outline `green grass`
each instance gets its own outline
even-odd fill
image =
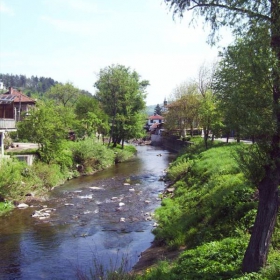
[[[195,144],[190,147],[171,164],[168,171],[168,178],[172,181],[172,185],[175,189],[174,196],[165,198],[162,202],[162,206],[156,210],[156,215],[159,225],[154,231],[156,241],[167,245],[171,249],[176,249],[183,245],[187,248],[181,255],[178,260],[172,263],[162,262],[156,267],[145,272],[141,279],[169,279],[202,279],[206,280],[217,279],[264,279],[268,280],[280,279],[280,256],[279,221],[276,227],[272,240],[270,252],[268,259],[268,265],[258,273],[254,273],[243,275],[241,271],[241,264],[249,239],[248,233],[254,222],[257,206],[256,195],[256,187],[246,174],[245,166],[238,161],[238,154],[241,150],[246,151],[248,146],[235,143],[228,144],[224,143],[211,144],[209,149],[205,150],[203,143],[199,138],[194,140]]]
[[[14,208],[14,205],[10,202],[0,202],[0,215],[2,215],[8,212]]]
[[[172,199],[168,199],[163,200],[162,205],[156,212],[156,216],[160,225],[154,232],[158,241],[163,242],[172,248],[174,248],[184,245],[191,247],[199,245],[203,242],[208,242],[224,238],[233,236],[236,229],[240,228],[245,232],[249,223],[241,224],[240,221],[251,210],[256,208],[256,203],[253,199],[255,189],[253,185],[246,180],[234,157],[238,144],[231,144],[229,145],[217,145],[206,151],[201,152],[195,155],[188,154],[182,155],[171,165],[168,171],[168,178],[175,180],[175,195]]]

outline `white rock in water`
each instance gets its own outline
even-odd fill
[[[103,188],[99,187],[89,187],[90,189],[95,190],[103,190]]]
[[[49,218],[45,216],[42,216],[38,218],[41,220],[43,220]]]
[[[91,199],[94,197],[91,195],[85,195],[83,196],[78,196],[78,198],[83,199]]]
[[[20,203],[17,207],[23,209],[23,208],[27,208],[30,206],[24,203]]]
[[[120,218],[120,222],[125,222],[125,218],[121,217],[123,218]]]
[[[125,205],[125,203],[121,202],[119,204],[120,208],[121,207]]]
[[[124,185],[129,186],[131,184],[129,183],[124,183]]]
[[[136,190],[134,188],[130,188],[129,190],[130,192],[134,192]]]
[[[34,218],[39,217],[41,219],[49,218],[50,216],[50,214],[49,213],[41,212],[42,210],[38,211],[35,211],[32,215],[32,217],[36,217]]]

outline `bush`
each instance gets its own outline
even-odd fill
[[[65,178],[64,174],[62,172],[61,174],[61,169],[59,165],[55,164],[53,164],[49,165],[41,162],[38,162],[31,167],[32,171],[40,180],[40,186],[47,189],[47,190],[51,190],[54,187],[64,182]]]
[[[73,142],[71,148],[74,162],[83,166],[85,170],[97,170],[105,168],[113,164],[115,159],[115,155],[113,150],[109,149],[105,146],[91,138],[87,138],[86,140],[78,142]]]
[[[5,134],[4,143],[4,149],[8,149],[12,144],[13,141],[12,140],[9,134],[7,134],[6,136]]]
[[[26,188],[26,185],[24,181],[23,170],[28,166],[23,162],[19,162],[18,160],[14,159],[2,159],[0,163],[0,196],[1,196],[7,199],[13,198],[17,199],[21,197],[27,193],[28,192],[28,188]]]
[[[188,171],[191,167],[193,163],[194,162],[185,156],[182,156],[178,158],[177,159],[174,163],[170,165],[170,168],[167,175],[167,179],[172,180],[170,181],[178,180],[182,177],[187,174]]]
[[[3,202],[0,202],[0,215],[2,215],[14,208],[13,204],[10,202],[6,202],[7,201]]]
[[[173,270],[173,273],[181,277],[177,279],[202,279],[204,280],[229,279],[234,276],[240,274],[242,261],[248,241],[248,238],[227,238],[220,241],[217,241],[204,244],[196,248],[197,249],[188,250],[182,253],[176,265]]]

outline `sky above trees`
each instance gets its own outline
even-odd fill
[[[201,23],[195,28],[189,25],[189,18],[173,20],[172,14],[162,0],[131,0],[109,1],[95,0],[0,0],[0,73],[21,74],[28,76],[35,75],[49,77],[63,83],[72,82],[76,87],[94,93],[95,89],[93,86],[97,79],[97,74],[101,68],[114,64],[122,64],[138,72],[143,79],[149,80],[151,85],[147,89],[147,105],[162,103],[165,97],[169,96],[174,88],[183,81],[197,77],[199,68],[204,61],[211,62],[217,58],[218,47],[210,47],[206,42],[209,29],[203,31]],[[230,40],[230,34],[223,32],[224,39],[220,46],[225,46]]]

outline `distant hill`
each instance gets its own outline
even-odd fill
[[[39,92],[43,93],[45,92],[51,87],[59,83],[53,79],[49,77],[48,78],[44,77],[31,76],[30,78],[23,75],[2,74],[0,74],[0,79],[3,83],[5,88],[8,89],[10,86],[15,88],[19,88],[22,90],[29,90],[35,92]]]
[[[3,84],[7,91],[10,86],[12,86],[10,87],[21,89],[25,94],[30,95],[34,93],[39,93],[41,96],[46,92],[53,86],[61,83],[49,77],[39,77],[35,76],[27,77],[24,75],[20,75],[4,74],[0,73],[0,81],[4,83]],[[91,96],[91,93],[85,90],[81,90],[81,93],[84,94]]]
[[[146,106],[146,112],[148,116],[150,116],[154,114],[154,112],[156,105],[148,105],[150,106]]]

